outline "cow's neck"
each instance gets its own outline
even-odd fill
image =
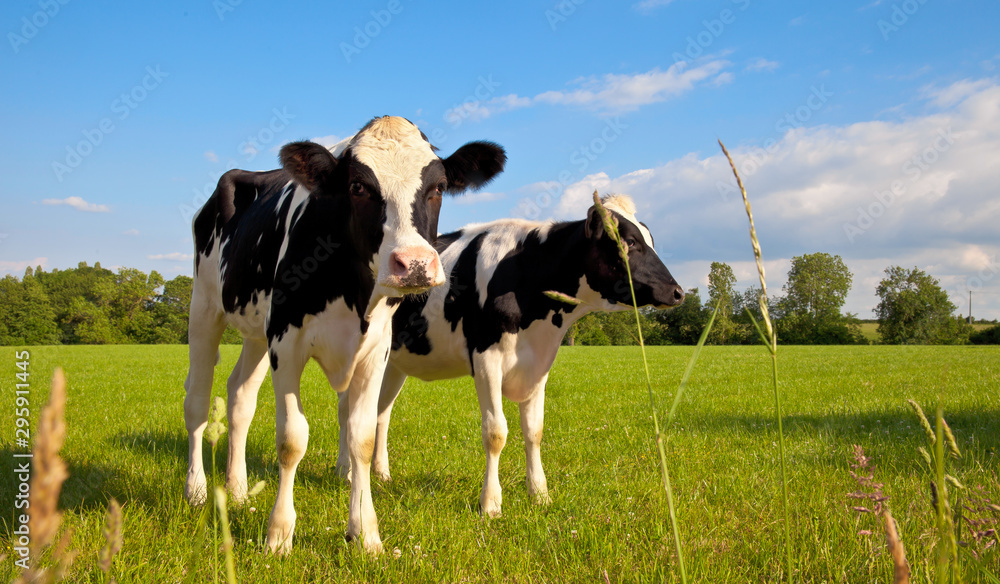
[[[551,270],[546,270],[538,281],[538,289],[532,292],[543,294],[548,291],[561,292],[582,302],[575,306],[566,305],[562,324],[559,328],[564,332],[574,323],[591,312],[601,311],[605,312],[625,310],[626,307],[611,304],[587,284],[585,268],[592,241],[585,235],[585,219],[571,222],[557,223],[551,227],[545,240],[539,244],[540,257],[551,258]]]

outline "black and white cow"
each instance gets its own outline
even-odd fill
[[[245,451],[247,432],[255,411],[257,391],[270,365],[276,398],[276,437],[280,484],[268,528],[268,549],[281,554],[291,549],[296,516],[293,505],[293,476],[308,444],[308,428],[299,395],[300,376],[310,357],[317,360],[334,389],[345,396],[347,449],[353,468],[347,538],[363,535],[363,546],[373,552],[382,548],[371,496],[369,473],[376,428],[377,398],[390,346],[391,318],[400,297],[441,284],[445,278],[434,247],[442,195],[480,187],[502,171],[506,158],[502,147],[484,141],[466,144],[445,160],[438,157],[424,135],[407,119],[386,116],[374,119],[351,138],[331,149],[309,142],[290,143],[280,150],[281,169],[268,172],[228,171],[220,180],[217,189],[194,218],[195,273],[190,315],[190,369],[186,382],[185,419],[189,437],[189,464],[185,494],[194,504],[205,500],[206,484],[201,451],[219,342],[227,323],[244,335],[242,351],[228,382],[229,457],[226,485],[238,502],[247,494]]]
[[[606,233],[596,207],[591,207],[585,220],[559,223],[506,220],[468,226],[454,233],[439,236],[436,244],[449,281],[422,297],[406,297],[393,318],[393,345],[380,396],[374,470],[382,480],[389,480],[387,434],[392,406],[407,376],[414,376],[427,381],[473,375],[482,415],[482,439],[488,462],[480,502],[481,513],[492,516],[501,513],[501,489],[498,474],[499,457],[509,432],[501,405],[501,396],[519,403],[526,455],[528,493],[539,502],[550,502],[540,456],[543,425],[545,384],[559,346],[570,325],[592,311],[618,311],[632,307],[626,269],[615,244]],[[669,307],[683,302],[683,292],[653,249],[653,240],[647,228],[636,218],[633,200],[620,194],[601,199],[617,220],[622,238],[628,245],[637,301],[641,306]],[[353,463],[347,456],[346,436],[341,432],[338,471],[345,476]],[[547,297],[545,291],[558,291],[582,301],[575,306]],[[348,403],[341,399],[339,413],[342,428],[349,415]]]

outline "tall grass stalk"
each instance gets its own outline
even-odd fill
[[[675,548],[682,582],[686,583],[687,579],[679,533],[673,496],[665,452],[665,435],[660,428],[657,411],[657,407],[652,389],[648,364],[641,324],[628,257],[628,251],[622,241],[615,221],[609,214],[601,201],[597,191],[593,195],[596,208],[601,216],[605,230],[615,243],[626,268],[631,293],[633,309],[644,368],[647,390],[651,408],[663,482],[665,488]],[[667,419],[667,426],[670,423],[688,380],[714,321],[718,308],[718,304],[700,338],[683,376]]]
[[[766,330],[766,335],[751,313],[751,319],[770,353],[772,364],[772,381],[774,393],[776,422],[778,430],[783,509],[784,515],[784,530],[786,565],[789,581],[791,581],[793,564],[790,536],[790,524],[788,488],[784,439],[783,434],[781,399],[778,386],[777,365],[777,336],[770,317],[767,302],[767,292],[764,269],[759,241],[756,234],[751,207],[746,191],[732,158],[720,139],[719,144],[729,163],[741,193],[750,225],[750,236],[761,287],[761,295],[759,299],[759,305]]]
[[[233,541],[228,520],[227,505],[227,499],[225,489],[220,486],[215,486],[214,497],[219,516],[222,529],[223,547],[225,558],[225,564],[228,584],[236,584],[235,568],[233,550]]]
[[[209,415],[210,422],[207,426],[204,435],[211,445],[212,476],[214,484],[216,474],[216,450],[218,441],[226,432],[224,421],[226,417],[226,401],[217,396],[213,400]],[[212,502],[213,536],[213,575],[215,584],[218,584],[218,551],[219,547],[218,538],[218,488],[212,490],[212,497],[217,500]],[[233,553],[230,548],[229,554]]]

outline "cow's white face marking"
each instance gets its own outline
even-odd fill
[[[636,217],[636,208],[632,199],[628,195],[613,194],[602,197],[602,202],[606,208],[617,213],[636,227],[642,235],[644,242],[647,247],[655,252],[653,245],[653,239],[650,232]]]
[[[420,191],[423,185],[422,170],[439,158],[414,124],[400,117],[383,117],[375,120],[360,133],[352,138],[348,145],[354,157],[374,172],[386,206],[383,239],[378,252],[377,285],[385,295],[398,295],[398,286],[391,282],[390,257],[394,251],[408,250],[417,257],[416,261],[423,265],[432,285],[444,283],[444,274],[433,248],[417,230],[414,224],[413,209],[415,200],[425,194]],[[342,148],[340,143],[333,148]]]

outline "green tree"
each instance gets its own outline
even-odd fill
[[[750,314],[759,325],[763,327],[763,315],[760,308],[761,287],[757,286],[751,286],[742,293],[734,298],[735,314],[735,321],[738,331],[733,341],[742,344],[756,344],[761,342],[760,337],[751,320]],[[782,308],[782,298],[770,295],[767,299],[768,312],[775,324],[783,317]],[[779,341],[784,342],[783,338],[779,334]]]
[[[104,303],[111,294],[115,285],[115,274],[109,270],[102,268],[99,263],[92,267],[88,266],[86,262],[80,262],[75,269],[61,270],[55,269],[45,274],[39,265],[35,270],[34,276],[41,283],[50,299],[60,331],[60,338],[63,343],[81,343],[75,329],[80,321],[78,310],[80,305],[74,303],[78,297],[96,306]]]
[[[684,302],[678,306],[671,308],[654,312],[651,317],[659,326],[659,334],[663,344],[675,344],[692,345],[696,344],[703,330],[714,307],[703,307],[698,287],[687,291]]]
[[[834,319],[838,318],[852,284],[853,275],[839,255],[834,256],[821,252],[793,257],[788,275],[788,279],[783,289],[785,293],[786,312],[796,314],[807,315],[815,320]]]
[[[736,282],[736,278],[732,269],[728,264],[720,262],[712,262],[708,278],[708,300],[707,305],[711,311],[718,305],[718,313],[707,341],[714,344],[727,344],[736,340],[739,335],[739,328],[734,318],[735,300],[736,294],[733,289]]]
[[[9,275],[0,280],[0,345],[36,345],[57,344],[59,340],[59,330],[55,321],[55,315],[49,299],[40,283],[27,272],[22,282]]]
[[[976,331],[970,334],[969,341],[973,344],[1000,344],[1000,325],[993,325],[993,326]]]
[[[876,289],[880,301],[874,311],[879,324],[878,331],[883,343],[892,344],[962,344],[967,342],[972,328],[960,318],[953,316],[956,306],[941,287],[938,280],[916,267],[908,270],[898,266],[891,266],[885,270],[885,276]]]
[[[190,276],[181,275],[164,283],[162,292],[158,295],[156,302],[152,310],[152,316],[154,323],[154,331],[152,335],[152,342],[159,343],[187,343],[189,311],[193,280]]]
[[[841,311],[852,284],[853,276],[841,257],[820,252],[793,257],[784,290],[786,295],[779,303],[777,326],[780,337],[785,344],[856,344],[864,341],[860,328],[860,323],[854,315],[842,315]]]

